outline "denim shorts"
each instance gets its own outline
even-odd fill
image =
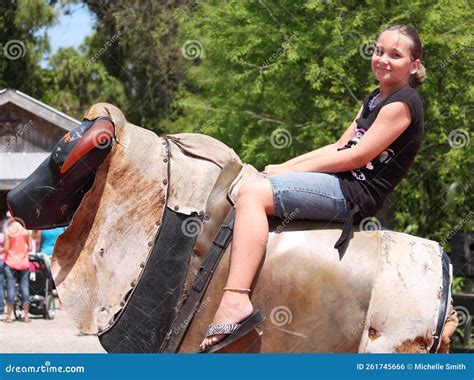
[[[273,191],[275,214],[278,218],[306,219],[327,221],[344,222],[350,211],[351,207],[350,203],[345,199],[340,186],[338,178],[333,175],[324,173],[306,172],[294,172],[268,177]]]

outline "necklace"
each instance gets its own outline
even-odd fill
[[[371,111],[377,106],[374,104],[376,100],[380,95],[380,92],[378,93],[370,99],[370,100],[368,104],[369,110]]]

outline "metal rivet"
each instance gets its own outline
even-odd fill
[[[161,203],[163,204],[167,203],[166,202],[165,198],[162,198]]]
[[[162,160],[164,161],[162,162],[167,163],[168,161],[168,159],[166,158]]]
[[[156,227],[157,226],[160,226],[161,222],[160,224],[160,221],[159,221],[155,222]]]
[[[141,263],[140,264],[140,268],[144,268],[145,267],[145,263],[143,262]]]
[[[152,242],[148,242],[148,247],[152,247],[153,243]]]
[[[121,307],[124,307],[125,306],[125,302],[123,300],[120,304]]]
[[[179,205],[176,205],[174,208],[175,211],[178,211],[179,209]]]
[[[113,324],[113,320],[110,320],[108,324],[111,325]]]
[[[101,309],[102,313],[104,311],[106,311],[106,307],[102,307]]]
[[[135,287],[136,286],[136,282],[134,281],[132,281],[130,285],[131,287]]]
[[[426,345],[423,341],[421,344],[420,342],[420,348],[424,350],[425,348],[426,350]]]
[[[163,185],[167,185],[168,182],[167,179],[165,179],[162,181]]]
[[[99,327],[98,330],[99,333],[103,331],[103,329]]]

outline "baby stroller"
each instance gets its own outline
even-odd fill
[[[30,279],[29,283],[30,301],[30,306],[29,313],[33,315],[41,315],[46,319],[52,320],[55,316],[56,312],[53,293],[54,285],[51,272],[44,259],[40,256],[29,254],[30,270]],[[14,307],[14,313],[15,319],[20,320],[24,318],[24,314],[21,297],[18,284],[17,285]]]

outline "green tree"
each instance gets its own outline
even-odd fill
[[[44,84],[46,89],[42,99],[45,102],[76,118],[80,119],[87,108],[91,105],[97,102],[109,102],[115,104],[124,109],[128,107],[128,100],[123,83],[109,74],[103,65],[98,62],[94,62],[84,55],[71,48],[61,49],[49,60],[51,68],[45,72]]]
[[[174,14],[179,10],[186,10],[191,5],[191,0],[166,0],[131,3],[125,0],[106,0],[102,1],[85,0],[83,1],[97,17],[96,31],[87,42],[86,55],[92,57],[106,45],[109,40],[115,39],[111,46],[98,59],[105,67],[110,74],[124,83],[130,106],[126,110],[128,117],[136,123],[152,129],[158,129],[159,120],[168,115],[171,111],[172,103],[176,95],[178,85],[183,77],[183,70],[187,65],[187,61],[183,57],[177,44],[178,24]]]
[[[42,0],[10,0],[0,2],[0,53],[2,57],[0,61],[0,88],[8,87],[17,89],[39,98],[43,92],[42,79],[42,71],[38,63],[49,47],[47,38],[43,28],[52,24],[57,16],[52,7]]]

